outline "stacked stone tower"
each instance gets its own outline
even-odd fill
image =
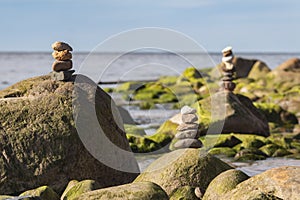
[[[174,137],[179,140],[174,144],[174,148],[176,149],[185,148],[201,148],[202,146],[202,142],[197,139],[198,137],[198,117],[196,113],[196,110],[188,106],[184,106],[181,110],[182,122],[178,127],[177,129],[177,133]]]
[[[223,77],[222,82],[223,80],[223,86],[224,90],[232,92],[235,89],[236,85],[233,81],[234,79],[235,67],[232,62],[234,56],[232,51],[232,47],[226,47],[226,48],[222,50],[223,55],[222,62],[223,63],[222,67]]]
[[[71,70],[73,66],[72,57],[71,51],[73,51],[72,47],[68,44],[63,42],[56,42],[52,44],[52,49],[54,50],[52,54],[52,55],[55,60],[52,65],[52,70],[51,77],[53,80],[60,81],[66,81],[71,79],[72,75],[75,71],[76,70]]]

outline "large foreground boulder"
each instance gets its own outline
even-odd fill
[[[199,113],[201,121],[204,125],[203,127],[209,127],[210,133],[237,133],[252,134],[264,136],[270,136],[268,122],[265,116],[255,107],[250,99],[242,95],[236,94],[226,91],[222,91],[212,95],[208,98],[199,101]]]
[[[153,182],[161,186],[165,190],[168,195],[170,195],[178,189],[184,186],[189,186],[193,188],[199,187],[203,195],[208,185],[218,174],[231,168],[230,166],[217,158],[207,154],[203,152],[199,149],[180,149],[164,155],[152,163],[143,173],[138,176],[134,182],[141,182],[148,181]]]
[[[60,82],[52,81],[49,76],[42,76],[22,81],[0,92],[0,194],[18,194],[29,189],[36,188],[42,185],[48,185],[57,192],[61,193],[71,179],[77,180],[92,179],[98,182],[101,188],[132,182],[139,171],[137,163],[130,149],[118,111],[112,99],[90,79],[81,75],[73,76],[73,81],[67,82]]]
[[[250,178],[247,180],[239,184],[236,188],[229,192],[220,199],[225,200],[229,199],[234,200],[242,200],[255,199],[254,197],[259,194],[263,195],[272,195],[275,197],[271,199],[273,199],[298,200],[300,192],[300,176],[299,178],[300,171],[300,167],[295,167],[289,166],[291,167],[283,167],[271,169],[264,172],[260,174]]]

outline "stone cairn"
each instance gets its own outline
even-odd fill
[[[235,89],[236,85],[233,81],[234,79],[235,67],[232,62],[234,56],[232,51],[232,47],[226,47],[226,48],[222,50],[223,55],[222,60],[223,65],[222,66],[223,77],[222,79],[223,83],[222,85],[224,89],[224,90],[232,92]]]
[[[63,42],[56,42],[52,44],[52,49],[55,51],[51,54],[55,60],[52,65],[52,69],[53,71],[49,74],[51,75],[51,79],[57,81],[67,81],[71,79],[72,75],[75,71],[76,70],[70,70],[73,66],[72,60],[72,55],[70,51],[73,51],[72,47],[68,44]]]
[[[198,128],[199,124],[197,123],[198,119],[196,112],[196,110],[188,106],[184,106],[181,110],[182,122],[178,127],[177,129],[177,133],[174,137],[179,140],[174,144],[174,148],[176,149],[187,148],[200,148],[202,147],[202,143],[198,139],[194,139],[198,137]]]

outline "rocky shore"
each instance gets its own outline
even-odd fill
[[[231,157],[235,160],[244,161],[265,159],[269,157],[285,157],[300,159],[300,133],[299,129],[300,107],[300,59],[290,59],[272,71],[261,61],[234,57],[232,62],[237,66],[234,92],[220,90],[218,72],[222,65],[211,69],[199,70],[192,67],[186,69],[180,77],[163,77],[156,82],[146,83],[129,82],[109,91],[121,93],[128,100],[134,101],[144,109],[150,109],[157,104],[172,103],[175,108],[182,108],[181,112],[162,124],[154,135],[146,135],[144,131],[138,128],[125,110],[117,106],[108,94],[87,77],[71,73],[67,79],[55,80],[51,74],[25,80],[0,91],[0,195],[0,199],[82,200],[87,199],[133,199],[146,200],[169,199],[173,200],[182,199],[224,200],[275,199],[294,200],[299,199],[300,189],[300,167],[289,166],[271,169],[255,176],[250,177],[221,160],[219,156]],[[133,153],[162,153],[166,153],[150,165],[144,172],[140,173]],[[69,62],[72,57],[70,53],[72,47],[60,44],[54,47],[54,58]],[[227,107],[224,112],[219,113],[223,104]],[[67,71],[72,68],[68,67],[57,72]],[[104,163],[104,158],[108,158],[112,162]],[[100,125],[101,129],[95,129],[95,123]],[[192,141],[191,145],[186,145],[188,141]]]

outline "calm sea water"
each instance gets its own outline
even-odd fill
[[[197,68],[205,68],[214,66],[221,61],[221,54],[216,53],[204,54],[181,54],[183,55],[151,53],[125,54],[123,55],[111,53],[95,53],[91,55],[87,53],[74,53],[73,56],[74,69],[79,73],[87,75],[95,81],[102,81],[147,80],[152,80],[164,75],[179,75],[185,68],[193,65]],[[51,67],[53,60],[50,52],[46,53],[0,53],[0,89],[3,89],[21,80],[36,76],[47,74],[51,71]],[[146,128],[147,135],[155,132],[155,127],[178,112],[178,110],[172,110],[162,106],[156,109],[147,111],[143,111],[133,106],[129,106],[127,109],[140,126]],[[296,160],[279,158],[280,159],[270,159],[263,161],[259,161],[251,163],[235,163],[229,160],[234,165],[248,174],[253,175],[274,167],[285,165],[289,165],[300,166],[300,160]],[[258,59],[263,61],[272,69],[288,59],[294,57],[300,57],[300,53],[236,53],[236,56],[252,59]],[[158,157],[156,156],[137,157],[141,169],[144,169]]]
[[[192,65],[198,68],[204,68],[214,66],[221,61],[221,55],[216,53],[204,54],[184,54],[180,55],[161,53],[128,53],[121,56],[119,54],[109,53],[94,53],[90,55],[87,53],[74,53],[73,57],[74,69],[78,72],[82,73],[90,77],[95,81],[108,81],[131,80],[140,80],[155,79],[163,75],[178,75],[187,67]],[[21,80],[35,76],[46,74],[50,73],[53,60],[50,52],[44,53],[2,53],[0,55],[0,90]],[[300,57],[300,53],[236,53],[237,56],[252,59],[258,59],[266,62],[270,68],[274,68],[286,60],[293,57]]]

